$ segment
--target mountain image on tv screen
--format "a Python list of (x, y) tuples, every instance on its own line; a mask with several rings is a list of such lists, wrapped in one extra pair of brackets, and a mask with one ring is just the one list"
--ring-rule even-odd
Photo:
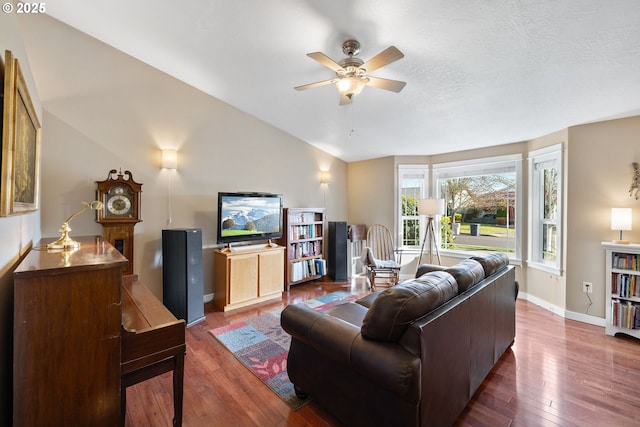
[(222, 237), (276, 233), (280, 231), (280, 200), (277, 198), (266, 198), (226, 196), (223, 201), (221, 215), (221, 233)]

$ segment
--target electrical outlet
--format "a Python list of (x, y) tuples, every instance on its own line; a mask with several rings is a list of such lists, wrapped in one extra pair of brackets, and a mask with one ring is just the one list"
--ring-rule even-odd
[(588, 293), (592, 293), (593, 289), (593, 285), (592, 282), (583, 281), (583, 292)]

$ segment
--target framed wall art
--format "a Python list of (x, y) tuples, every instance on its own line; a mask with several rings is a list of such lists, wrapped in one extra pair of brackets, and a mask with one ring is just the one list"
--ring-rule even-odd
[(0, 216), (8, 216), (38, 210), (40, 180), (40, 135), (41, 127), (30, 97), (18, 60), (8, 49), (5, 53), (4, 70), (1, 167), (0, 184)]

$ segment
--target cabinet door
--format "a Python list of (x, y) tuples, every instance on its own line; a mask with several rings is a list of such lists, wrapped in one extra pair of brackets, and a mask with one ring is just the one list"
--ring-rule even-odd
[(256, 298), (258, 295), (258, 254), (239, 254), (228, 257), (229, 279), (229, 304), (233, 304)]
[(284, 288), (284, 272), (282, 267), (284, 262), (283, 254), (284, 250), (276, 250), (278, 251), (267, 252), (260, 254), (259, 289), (259, 296), (263, 296), (282, 292)]

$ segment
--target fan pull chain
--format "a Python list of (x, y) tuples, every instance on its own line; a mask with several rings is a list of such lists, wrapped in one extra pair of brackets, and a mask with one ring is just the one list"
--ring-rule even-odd
[(349, 128), (348, 135), (349, 139), (351, 139), (355, 131), (354, 126), (354, 113), (353, 108), (354, 110), (354, 104), (352, 103), (348, 105), (349, 111)]

